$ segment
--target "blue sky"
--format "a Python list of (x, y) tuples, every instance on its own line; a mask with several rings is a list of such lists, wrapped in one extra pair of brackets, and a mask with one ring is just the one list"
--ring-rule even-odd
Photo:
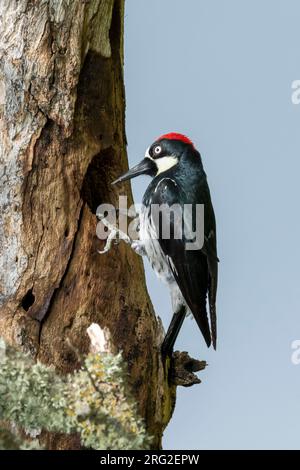
[[(218, 297), (218, 352), (207, 349), (194, 321), (188, 318), (175, 346), (209, 362), (209, 367), (201, 374), (202, 384), (188, 389), (179, 388), (176, 410), (164, 436), (164, 449), (221, 449), (300, 448), (300, 367), (291, 363), (291, 342), (300, 338), (300, 311), (299, 252), (300, 228), (299, 215), (300, 134), (299, 129), (300, 107), (291, 103), (292, 82), (300, 78), (300, 61), (299, 30), (300, 4), (298, 0), (274, 1), (242, 0), (126, 0), (125, 35), (125, 77), (127, 104), (126, 123), (130, 166), (140, 161), (147, 147), (162, 133), (176, 131), (186, 133), (194, 142), (201, 153), (210, 186), (217, 219), (220, 274)], [(162, 317), (166, 328), (171, 318), (171, 305), (165, 288), (155, 276), (145, 262), (149, 291), (157, 313)], [(145, 176), (133, 181), (135, 200), (139, 203), (149, 181)]]

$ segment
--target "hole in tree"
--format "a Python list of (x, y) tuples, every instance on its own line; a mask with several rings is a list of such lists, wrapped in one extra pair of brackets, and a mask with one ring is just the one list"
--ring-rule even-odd
[(28, 311), (29, 309), (33, 304), (35, 300), (35, 296), (34, 296), (32, 288), (25, 294), (25, 295), (22, 300), (21, 303), (22, 306), (25, 311)]
[(110, 202), (109, 197), (112, 191), (110, 182), (114, 179), (112, 171), (114, 159), (113, 149), (109, 147), (93, 157), (87, 169), (83, 182), (81, 190), (81, 196), (83, 201), (87, 203), (92, 213), (96, 214), (97, 207), (104, 201), (108, 204)]

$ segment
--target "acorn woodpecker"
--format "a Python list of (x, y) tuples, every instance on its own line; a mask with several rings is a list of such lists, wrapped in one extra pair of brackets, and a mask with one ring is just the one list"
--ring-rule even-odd
[[(139, 254), (147, 256), (154, 270), (160, 278), (168, 284), (170, 290), (173, 310), (173, 317), (162, 345), (162, 353), (170, 355), (186, 314), (192, 312), (208, 347), (212, 344), (216, 350), (216, 299), (218, 268), (218, 263), (216, 243), (216, 228), (215, 217), (206, 176), (200, 155), (189, 138), (179, 133), (170, 133), (161, 136), (147, 149), (145, 157), (142, 161), (116, 180), (113, 184), (130, 179), (139, 175), (148, 175), (153, 178), (144, 195), (142, 208), (139, 216), (140, 230), (140, 239), (132, 244), (132, 248)], [(187, 217), (183, 216), (182, 231), (178, 230), (178, 220), (172, 212), (168, 218), (169, 229), (168, 236), (163, 236), (162, 232), (164, 228), (161, 215), (154, 217), (153, 207), (160, 207), (171, 208), (175, 205), (183, 210), (180, 214), (185, 213), (185, 207), (192, 208), (192, 221), (186, 222)], [(204, 210), (203, 236), (201, 245), (191, 248), (191, 235), (195, 226), (195, 209), (199, 204)], [(207, 313), (207, 296), (209, 305), (210, 325)]]

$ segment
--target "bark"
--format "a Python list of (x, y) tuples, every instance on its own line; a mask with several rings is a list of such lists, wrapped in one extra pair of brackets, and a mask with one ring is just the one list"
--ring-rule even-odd
[[(86, 329), (93, 322), (109, 329), (114, 346), (122, 350), (128, 365), (131, 383), (141, 414), (145, 419), (149, 433), (155, 436), (153, 447), (159, 447), (163, 430), (170, 418), (175, 401), (175, 385), (168, 381), (161, 363), (158, 344), (163, 331), (147, 295), (141, 259), (122, 243), (102, 257), (96, 251), (104, 246), (96, 236), (96, 207), (103, 202), (117, 204), (118, 192), (130, 194), (129, 185), (114, 189), (109, 183), (127, 168), (126, 141), (124, 128), (123, 33), (124, 0), (1, 0), (0, 11), (0, 120), (1, 132), (0, 155), (1, 162), (0, 281), (0, 334), (46, 364), (52, 364), (63, 373), (80, 366), (67, 339), (81, 352), (87, 352), (89, 345)], [(75, 436), (47, 436), (48, 447), (52, 449), (75, 448), (79, 445)]]

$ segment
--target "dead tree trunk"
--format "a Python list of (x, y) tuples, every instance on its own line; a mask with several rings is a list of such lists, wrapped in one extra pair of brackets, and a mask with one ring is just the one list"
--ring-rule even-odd
[[(66, 338), (83, 353), (90, 346), (85, 330), (93, 321), (109, 329), (115, 346), (123, 351), (129, 369), (132, 387), (138, 402), (140, 413), (145, 419), (149, 433), (155, 436), (153, 447), (160, 446), (162, 432), (171, 415), (175, 397), (175, 386), (165, 381), (157, 343), (161, 327), (155, 316), (146, 290), (141, 260), (126, 246), (121, 244), (107, 255), (100, 256), (96, 251), (103, 246), (96, 236), (96, 207), (103, 202), (116, 204), (118, 193), (109, 183), (127, 168), (126, 142), (124, 126), (123, 41), (124, 0), (0, 0), (0, 92), (1, 140), (0, 144), (1, 186), (0, 254), (1, 258), (0, 334), (45, 363), (54, 365), (64, 373), (78, 366), (77, 359)], [(49, 436), (48, 448), (74, 448), (77, 444), (76, 438)]]

